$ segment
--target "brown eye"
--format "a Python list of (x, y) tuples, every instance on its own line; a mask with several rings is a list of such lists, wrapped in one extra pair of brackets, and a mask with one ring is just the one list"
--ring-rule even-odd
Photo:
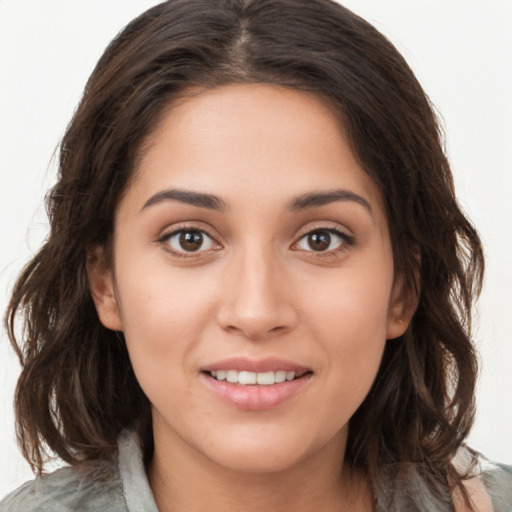
[(318, 231), (307, 234), (307, 242), (310, 248), (314, 251), (324, 251), (328, 249), (330, 245), (331, 241), (331, 236), (329, 232), (325, 231)]
[(351, 245), (352, 245), (352, 238), (344, 233), (336, 229), (317, 229), (307, 233), (296, 243), (295, 248), (303, 251), (314, 252), (335, 252)]
[(179, 235), (179, 244), (182, 249), (188, 252), (192, 252), (196, 251), (200, 249), (203, 243), (203, 234), (199, 231), (182, 231)]
[(190, 253), (207, 251), (215, 248), (218, 244), (206, 233), (200, 230), (194, 229), (181, 229), (161, 238), (161, 242), (169, 245), (171, 251), (175, 253)]

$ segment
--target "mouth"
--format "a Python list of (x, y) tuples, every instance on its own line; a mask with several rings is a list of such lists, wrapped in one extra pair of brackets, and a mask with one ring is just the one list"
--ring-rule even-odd
[(201, 369), (202, 382), (221, 401), (240, 410), (261, 411), (272, 409), (290, 402), (305, 391), (310, 385), (313, 374), (312, 370), (303, 366), (277, 358), (268, 358), (261, 360), (255, 360), (243, 357), (236, 357), (213, 363)]
[(257, 385), (262, 386), (269, 386), (299, 379), (307, 374), (311, 374), (313, 372), (306, 370), (297, 372), (293, 371), (282, 370), (261, 372), (245, 371), (246, 370), (240, 371), (233, 369), (228, 370), (216, 370), (203, 372), (218, 381), (225, 381), (229, 383), (244, 386), (253, 386)]

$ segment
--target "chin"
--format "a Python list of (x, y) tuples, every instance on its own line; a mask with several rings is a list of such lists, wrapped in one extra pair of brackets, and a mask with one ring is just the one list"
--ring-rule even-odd
[(258, 474), (262, 475), (283, 472), (292, 469), (300, 464), (305, 454), (298, 450), (292, 448), (286, 449), (269, 446), (267, 442), (267, 448), (260, 447), (256, 448), (246, 447), (242, 449), (224, 449), (221, 454), (219, 450), (213, 455), (212, 460), (221, 466), (229, 470), (244, 474)]
[(254, 428), (231, 433), (222, 439), (216, 439), (205, 454), (215, 463), (227, 469), (246, 474), (268, 474), (286, 471), (302, 466), (306, 459), (313, 457), (315, 453), (323, 452), (324, 447), (332, 451), (332, 447), (327, 439), (308, 438), (307, 432), (292, 432), (289, 427), (274, 432), (271, 427), (263, 427), (255, 432)]

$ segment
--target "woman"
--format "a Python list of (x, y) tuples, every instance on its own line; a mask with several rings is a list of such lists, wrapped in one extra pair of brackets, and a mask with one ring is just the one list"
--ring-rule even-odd
[[(471, 303), (480, 286), (484, 262), (478, 235), (456, 205), (449, 167), (439, 141), (437, 124), (425, 95), (401, 56), (374, 28), (339, 5), (329, 1), (169, 1), (150, 10), (130, 24), (111, 44), (95, 69), (61, 146), (59, 180), (50, 197), (51, 236), (22, 274), (14, 290), (6, 323), (23, 365), (16, 398), (19, 438), (24, 454), (39, 474), (43, 469), (46, 445), (71, 467), (25, 485), (2, 502), (0, 510), (185, 510), (212, 506), (224, 510), (493, 510), (505, 510), (510, 500), (510, 477), (505, 468), (479, 475), (477, 455), (462, 446), (472, 424), (476, 362), (468, 331)], [(15, 337), (15, 314), (24, 310), (25, 339)]]

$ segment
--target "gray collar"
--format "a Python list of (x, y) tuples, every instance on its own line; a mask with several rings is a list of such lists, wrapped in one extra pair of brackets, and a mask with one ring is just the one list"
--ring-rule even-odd
[(142, 453), (138, 437), (135, 433), (127, 431), (123, 431), (118, 441), (119, 451), (118, 465), (123, 487), (124, 494), (127, 504), (128, 512), (158, 512), (158, 510), (147, 477), (144, 466)]

